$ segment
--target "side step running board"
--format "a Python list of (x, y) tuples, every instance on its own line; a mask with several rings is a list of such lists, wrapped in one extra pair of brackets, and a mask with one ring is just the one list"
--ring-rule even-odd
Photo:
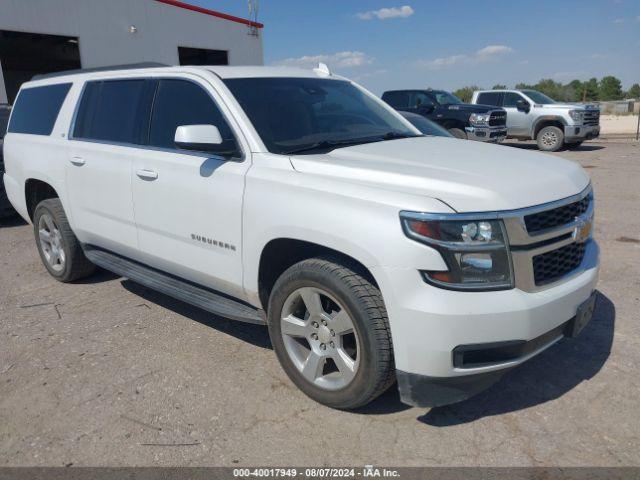
[(266, 324), (264, 312), (249, 305), (203, 287), (198, 286), (173, 276), (109, 252), (87, 245), (82, 245), (84, 253), (90, 261), (100, 267), (147, 287), (222, 317), (255, 324)]

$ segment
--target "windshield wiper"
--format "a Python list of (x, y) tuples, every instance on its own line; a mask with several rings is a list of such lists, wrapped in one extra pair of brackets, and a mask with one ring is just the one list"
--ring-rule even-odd
[(379, 140), (390, 140), (406, 138), (411, 138), (415, 137), (424, 136), (425, 135), (410, 134), (395, 132), (392, 131), (387, 133), (381, 137), (379, 137)]
[(320, 141), (312, 144), (297, 148), (289, 150), (282, 152), (286, 155), (290, 155), (318, 150), (325, 150), (330, 151), (337, 148), (361, 144), (366, 143), (373, 141), (369, 138), (365, 139), (353, 139), (340, 141), (326, 140)]
[(331, 151), (337, 148), (362, 144), (378, 142), (382, 141), (422, 136), (424, 135), (418, 135), (395, 132), (389, 132), (381, 136), (361, 138), (337, 141), (338, 140), (325, 140), (301, 147), (284, 151), (283, 154), (290, 155), (321, 150)]

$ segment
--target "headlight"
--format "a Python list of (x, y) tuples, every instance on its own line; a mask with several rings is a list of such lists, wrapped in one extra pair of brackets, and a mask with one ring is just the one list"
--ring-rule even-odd
[(584, 111), (582, 110), (570, 110), (569, 112), (569, 116), (577, 123), (582, 123), (584, 116)]
[(442, 288), (469, 291), (510, 289), (514, 287), (510, 253), (507, 244), (507, 238), (503, 222), (495, 219), (475, 219), (469, 220), (452, 218), (448, 219), (431, 219), (425, 214), (406, 212), (401, 212), (401, 220), (404, 232), (409, 238), (426, 244), (438, 250), (448, 267), (448, 271), (422, 271), (424, 278), (429, 283)]
[(472, 113), (469, 118), (469, 122), (474, 125), (479, 125), (484, 126), (488, 125), (490, 116), (490, 114)]

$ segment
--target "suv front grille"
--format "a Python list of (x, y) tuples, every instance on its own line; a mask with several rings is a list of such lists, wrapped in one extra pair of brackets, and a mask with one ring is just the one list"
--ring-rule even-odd
[(533, 257), (534, 280), (536, 285), (539, 286), (556, 281), (575, 269), (581, 264), (585, 254), (586, 248), (586, 242), (580, 243), (572, 243), (563, 247)]
[(505, 126), (506, 124), (506, 119), (507, 117), (506, 112), (500, 111), (493, 111), (495, 112), (491, 112), (489, 120), (489, 126)]
[(527, 231), (530, 234), (565, 225), (572, 222), (577, 217), (585, 213), (589, 208), (592, 196), (588, 195), (582, 199), (567, 205), (537, 213), (526, 215), (524, 219)]
[(586, 110), (584, 116), (583, 124), (587, 126), (595, 126), (599, 124), (599, 118), (600, 114), (599, 110)]

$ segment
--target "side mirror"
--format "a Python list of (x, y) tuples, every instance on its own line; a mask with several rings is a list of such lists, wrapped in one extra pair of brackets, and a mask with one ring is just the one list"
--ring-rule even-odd
[(516, 102), (516, 107), (518, 111), (522, 111), (526, 113), (528, 113), (530, 109), (530, 106), (528, 102), (522, 99)]
[(218, 146), (224, 143), (219, 130), (215, 125), (184, 125), (177, 127), (174, 139), (175, 144), (180, 148), (188, 150), (207, 151), (216, 151)]

